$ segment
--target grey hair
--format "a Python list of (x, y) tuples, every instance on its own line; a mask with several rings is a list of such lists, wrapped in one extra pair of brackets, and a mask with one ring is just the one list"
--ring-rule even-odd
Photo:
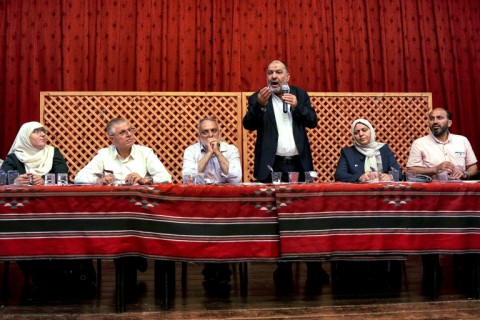
[(199, 134), (200, 132), (200, 128), (201, 124), (205, 121), (211, 121), (216, 123), (219, 129), (220, 129), (220, 124), (216, 118), (210, 117), (209, 116), (202, 118), (198, 123), (197, 127)]
[(115, 125), (119, 123), (123, 123), (128, 122), (125, 118), (117, 117), (119, 118), (115, 118), (109, 121), (106, 126), (106, 130), (108, 135), (112, 136), (115, 134), (115, 130), (114, 125)]

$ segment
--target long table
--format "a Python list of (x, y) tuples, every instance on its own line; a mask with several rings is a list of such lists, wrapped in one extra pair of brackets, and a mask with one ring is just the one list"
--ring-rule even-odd
[[(187, 186), (170, 184), (151, 186), (70, 186), (0, 187), (0, 260), (10, 260), (56, 258), (117, 258), (140, 255), (151, 259), (173, 261), (230, 262), (324, 259), (329, 259), (361, 255), (379, 256), (384, 255), (440, 253), (480, 254), (480, 183), (383, 183), (367, 184), (321, 183), (317, 184), (245, 185), (233, 186)], [(124, 311), (123, 290), (117, 290), (117, 311)], [(117, 277), (117, 289), (122, 283), (122, 277)], [(477, 278), (477, 297), (480, 291)]]
[(395, 183), (349, 184), (343, 183), (288, 185), (278, 188), (276, 192), (281, 249), (281, 257), (290, 259), (320, 257), (336, 258), (358, 255), (397, 255), (427, 253), (454, 253), (459, 254), (480, 253), (480, 183), (455, 183)]
[[(275, 209), (274, 191), (260, 186), (189, 186), (166, 184), (146, 187), (140, 186), (68, 186), (0, 187), (0, 260), (42, 259), (47, 258), (116, 258), (116, 308), (118, 312), (124, 311), (124, 266), (121, 257), (140, 256), (156, 260), (181, 261), (274, 261), (280, 257), (277, 213)], [(159, 268), (163, 273), (158, 273), (160, 279), (169, 269)], [(168, 306), (166, 292), (164, 304)], [(246, 276), (246, 270), (240, 274)]]
[(0, 190), (0, 259), (65, 258), (114, 258), (132, 255), (141, 255), (148, 258), (196, 261), (233, 261), (276, 260), (280, 255), (277, 214), (274, 208), (274, 193), (258, 187), (212, 186), (188, 186), (168, 184), (151, 187), (58, 186), (54, 187), (32, 187)]

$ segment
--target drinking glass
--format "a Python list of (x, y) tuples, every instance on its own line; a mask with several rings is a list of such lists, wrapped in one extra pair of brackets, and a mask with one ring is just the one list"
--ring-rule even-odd
[(10, 170), (7, 172), (8, 178), (8, 184), (10, 185), (14, 185), (19, 184), (17, 180), (17, 182), (14, 181), (19, 177), (19, 172), (16, 170)]
[(44, 182), (45, 186), (52, 186), (56, 184), (55, 173), (48, 173), (44, 175), (46, 176), (45, 177)]
[(62, 186), (63, 185), (68, 185), (68, 174), (66, 173), (58, 173), (57, 176), (57, 184)]
[(396, 181), (400, 181), (400, 171), (396, 170), (393, 170), (389, 171), (389, 174), (393, 177), (393, 181), (398, 182)]
[(315, 178), (319, 177), (316, 171), (306, 171), (305, 174), (305, 183), (314, 183)]
[(282, 172), (271, 172), (272, 178), (272, 183), (275, 184), (280, 184), (282, 180)]
[(198, 173), (194, 176), (193, 180), (195, 185), (205, 185), (205, 180), (204, 173)]
[(437, 181), (441, 182), (445, 182), (448, 181), (448, 177), (449, 173), (447, 170), (439, 170), (436, 175)]
[(0, 185), (6, 185), (7, 183), (7, 173), (5, 171), (1, 170), (0, 171)]
[(289, 172), (288, 174), (290, 184), (291, 183), (296, 183), (298, 182), (299, 172)]
[(194, 175), (192, 174), (186, 174), (184, 175), (183, 176), (183, 185), (193, 185), (194, 183)]

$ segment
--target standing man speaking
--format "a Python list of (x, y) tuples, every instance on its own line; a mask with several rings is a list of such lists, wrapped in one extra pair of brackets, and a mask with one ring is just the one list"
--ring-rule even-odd
[[(248, 130), (257, 132), (257, 138), (255, 146), (254, 177), (261, 182), (268, 183), (272, 181), (269, 167), (278, 172), (282, 172), (282, 181), (288, 182), (288, 172), (299, 172), (299, 181), (304, 181), (304, 171), (313, 171), (313, 164), (310, 146), (307, 135), (306, 128), (316, 128), (318, 120), (307, 92), (299, 87), (287, 85), (290, 78), (287, 65), (282, 61), (274, 60), (267, 66), (266, 75), (267, 86), (263, 87), (249, 98), (247, 112), (243, 119), (243, 126)], [(291, 262), (279, 262), (274, 275), (274, 280), (276, 285), (277, 293), (288, 294), (293, 290), (292, 267)], [(329, 281), (328, 274), (323, 270), (321, 262), (307, 262), (307, 287), (317, 291), (321, 284)]]
[(304, 171), (313, 171), (313, 164), (310, 146), (305, 128), (316, 128), (318, 119), (306, 91), (298, 87), (287, 85), (290, 78), (287, 65), (283, 61), (275, 60), (268, 65), (266, 72), (266, 79), (267, 85), (251, 96), (248, 102), (248, 110), (243, 119), (243, 126), (250, 131), (257, 130), (257, 138), (255, 146), (254, 175), (259, 182), (271, 182), (271, 175), (268, 166), (272, 167), (274, 171), (283, 172), (282, 181), (288, 182), (288, 172), (300, 172), (299, 181), (304, 181)]

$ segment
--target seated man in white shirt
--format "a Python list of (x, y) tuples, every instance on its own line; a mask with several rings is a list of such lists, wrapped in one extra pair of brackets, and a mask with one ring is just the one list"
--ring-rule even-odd
[[(76, 184), (80, 183), (109, 185), (114, 183), (129, 184), (154, 184), (171, 182), (172, 178), (170, 174), (155, 154), (151, 148), (135, 144), (135, 130), (126, 119), (120, 118), (114, 118), (108, 123), (106, 128), (108, 136), (112, 143), (109, 147), (99, 150), (97, 155), (82, 169), (79, 171), (74, 180)], [(106, 173), (103, 178), (99, 178), (98, 174)]]
[[(221, 130), (218, 121), (213, 118), (207, 117), (200, 120), (198, 124), (199, 142), (192, 145), (186, 149), (184, 154), (182, 171), (183, 175), (194, 175), (198, 173), (204, 173), (205, 180), (215, 183), (237, 183), (241, 181), (242, 176), (242, 172), (239, 152), (237, 146), (221, 141)], [(202, 273), (205, 279), (205, 284), (210, 286), (223, 285), (228, 285), (231, 273), (228, 263), (207, 263)]]
[[(417, 139), (413, 142), (407, 163), (407, 172), (432, 176), (434, 180), (437, 180), (437, 174), (442, 171), (448, 172), (448, 179), (457, 180), (465, 180), (473, 178), (478, 173), (477, 163), (477, 159), (471, 146), (467, 138), (463, 136), (450, 133), (449, 129), (452, 123), (452, 115), (449, 110), (442, 108), (435, 108), (430, 113), (428, 117), (428, 124), (432, 134)], [(436, 296), (438, 292), (438, 286), (441, 281), (442, 273), (438, 255), (432, 254), (430, 255), (422, 255), (423, 269), (423, 289), (425, 294)], [(456, 255), (454, 258), (454, 264), (456, 269), (464, 269), (465, 265), (465, 261), (467, 256)], [(458, 276), (463, 277), (465, 273)]]
[[(140, 184), (140, 185), (172, 182), (172, 177), (151, 148), (135, 144), (135, 130), (125, 118), (115, 118), (108, 122), (106, 129), (108, 135), (112, 143), (109, 147), (101, 149), (98, 153), (84, 168), (79, 171), (74, 180), (75, 184), (84, 183), (90, 184), (111, 185), (114, 183), (129, 184)], [(144, 272), (147, 268), (147, 263), (146, 259), (139, 257), (128, 257), (115, 259), (116, 263), (120, 262), (124, 264), (126, 283), (125, 281), (126, 292), (130, 294), (135, 293), (137, 281), (137, 269)], [(109, 172), (102, 177), (99, 177), (98, 174)]]

